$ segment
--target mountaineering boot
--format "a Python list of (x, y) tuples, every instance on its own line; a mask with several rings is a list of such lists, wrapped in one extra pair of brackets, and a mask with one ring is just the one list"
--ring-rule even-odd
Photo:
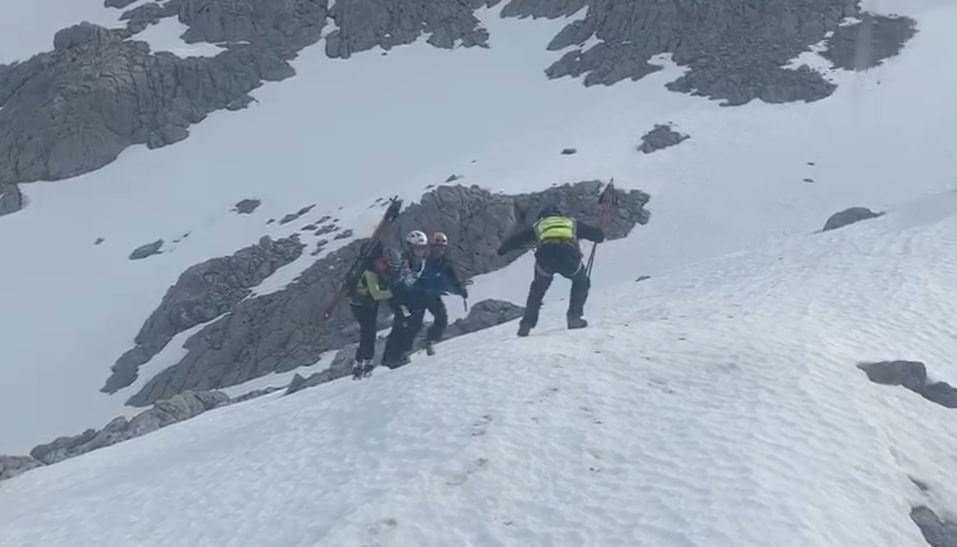
[(435, 355), (434, 344), (432, 341), (427, 340), (425, 343), (425, 349), (427, 356), (431, 356)]
[(567, 319), (567, 325), (568, 329), (580, 329), (584, 328), (588, 326), (588, 322), (584, 319), (580, 317), (570, 316)]
[(365, 362), (364, 366), (362, 368), (362, 377), (367, 378), (371, 376), (375, 366), (372, 360), (370, 360)]
[(528, 324), (524, 322), (520, 322), (519, 329), (516, 335), (520, 337), (525, 337), (529, 336), (532, 327)]
[(353, 376), (352, 377), (353, 380), (360, 380), (363, 375), (363, 362), (358, 360), (354, 362), (352, 369)]

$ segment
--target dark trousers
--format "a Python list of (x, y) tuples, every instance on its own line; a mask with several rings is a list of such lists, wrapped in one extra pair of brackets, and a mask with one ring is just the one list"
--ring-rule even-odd
[(536, 253), (535, 274), (529, 289), (524, 316), (521, 322), (530, 327), (536, 327), (543, 300), (553, 280), (556, 273), (572, 281), (567, 317), (581, 317), (590, 287), (590, 280), (581, 259), (581, 255), (577, 248), (570, 245), (558, 244), (542, 245)]
[(378, 311), (379, 307), (377, 302), (370, 305), (352, 305), (351, 308), (353, 315), (359, 324), (360, 330), (359, 345), (355, 355), (355, 361), (370, 361), (374, 358), (377, 327)]
[[(382, 363), (388, 366), (395, 364), (402, 360), (404, 354), (411, 350), (413, 337), (421, 330), (425, 309), (423, 300), (418, 293), (403, 294), (393, 301), (393, 323), (392, 328), (386, 340)], [(403, 313), (400, 306), (405, 306), (408, 314)]]
[(440, 295), (435, 295), (426, 302), (426, 309), (433, 317), (433, 322), (426, 334), (427, 341), (432, 342), (437, 342), (441, 340), (448, 325), (448, 315), (446, 307), (442, 298)]

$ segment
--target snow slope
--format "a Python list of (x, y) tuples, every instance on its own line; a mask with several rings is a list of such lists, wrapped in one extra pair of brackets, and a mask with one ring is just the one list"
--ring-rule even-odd
[[(949, 68), (957, 6), (934, 0), (917, 0), (877, 6), (915, 18), (920, 32), (900, 56), (867, 73), (833, 73), (839, 88), (833, 97), (817, 103), (722, 108), (707, 100), (668, 92), (662, 86), (681, 72), (674, 65), (637, 83), (586, 89), (576, 80), (547, 81), (542, 71), (559, 55), (544, 48), (565, 22), (499, 20), (497, 8), (482, 13), (491, 34), (491, 49), (441, 51), (422, 44), (357, 55), (345, 62), (324, 57), (321, 44), (301, 52), (296, 78), (255, 91), (258, 102), (242, 113), (218, 112), (193, 129), (189, 140), (159, 150), (129, 149), (112, 165), (72, 181), (23, 185), (31, 204), (23, 211), (0, 219), (0, 246), (8, 263), (25, 266), (0, 270), (0, 286), (16, 288), (4, 297), (1, 334), (8, 381), (0, 399), (0, 414), (32, 417), (3, 428), (0, 452), (23, 452), (41, 441), (103, 423), (120, 412), (129, 390), (110, 397), (97, 392), (115, 358), (130, 347), (134, 336), (167, 289), (186, 267), (214, 256), (227, 255), (265, 235), (283, 236), (321, 215), (332, 214), (362, 234), (377, 213), (368, 207), (377, 197), (398, 193), (410, 199), (454, 172), (465, 177), (462, 182), (507, 191), (534, 191), (556, 182), (615, 177), (618, 184), (651, 192), (652, 223), (626, 240), (603, 248), (594, 284), (599, 287), (661, 272), (768, 240), (818, 229), (832, 212), (855, 204), (881, 208), (952, 187), (957, 151), (949, 135), (957, 124), (957, 110), (949, 106), (957, 91), (957, 75)], [(680, 146), (647, 156), (634, 151), (641, 135), (656, 123), (671, 121), (693, 138)], [(500, 285), (478, 280), (475, 294), (522, 300), (531, 273), (526, 260), (509, 270), (516, 282)], [(138, 263), (125, 259), (133, 248), (161, 237), (167, 241), (163, 254)], [(264, 222), (314, 202), (320, 203), (310, 218), (282, 227)], [(234, 202), (251, 196), (264, 200), (256, 214), (242, 217), (228, 211)], [(308, 256), (276, 274), (287, 281), (310, 262)], [(565, 146), (579, 149), (573, 157), (558, 154)], [(141, 369), (144, 374), (159, 372), (155, 363)], [(38, 23), (37, 34), (53, 31)]]
[[(877, 219), (833, 232), (798, 237), (753, 251), (707, 261), (664, 278), (615, 286), (595, 293), (590, 308), (601, 311), (590, 329), (570, 333), (561, 327), (562, 311), (549, 306), (539, 329), (528, 340), (513, 337), (514, 323), (447, 342), (435, 358), (420, 357), (398, 371), (379, 371), (367, 382), (338, 381), (287, 397), (269, 397), (215, 411), (137, 439), (3, 482), (0, 543), (10, 545), (188, 544), (193, 545), (769, 545), (916, 546), (926, 544), (908, 515), (912, 505), (927, 504), (947, 518), (956, 510), (954, 410), (937, 406), (902, 388), (872, 385), (855, 365), (859, 360), (922, 359), (933, 374), (955, 381), (957, 346), (951, 323), (957, 298), (957, 192), (949, 192)], [(909, 478), (927, 483), (925, 494)]]

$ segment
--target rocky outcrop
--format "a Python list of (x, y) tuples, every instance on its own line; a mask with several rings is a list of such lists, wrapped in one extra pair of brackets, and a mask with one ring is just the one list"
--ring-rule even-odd
[(255, 199), (244, 199), (236, 203), (233, 210), (239, 214), (250, 214), (254, 212), (261, 204), (261, 200)]
[[(327, 321), (320, 321), (319, 314), (323, 303), (329, 301), (342, 277), (357, 254), (362, 241), (356, 240), (321, 258), (282, 290), (243, 300), (222, 317), (206, 326), (186, 341), (187, 354), (175, 365), (159, 373), (128, 400), (131, 405), (142, 406), (187, 389), (217, 389), (275, 372), (283, 372), (316, 362), (323, 352), (344, 346), (356, 340), (354, 321), (346, 306), (340, 306)], [(558, 186), (542, 192), (512, 196), (491, 193), (478, 187), (444, 186), (425, 194), (420, 203), (411, 205), (397, 219), (390, 244), (398, 245), (398, 235), (413, 229), (442, 230), (450, 237), (450, 247), (463, 276), (469, 277), (498, 270), (517, 258), (520, 252), (499, 258), (496, 249), (516, 223), (531, 222), (544, 203), (556, 203), (572, 214), (588, 220), (597, 218), (599, 181)], [(607, 232), (611, 239), (624, 237), (638, 224), (648, 223), (649, 213), (644, 208), (650, 196), (633, 189), (629, 192), (619, 191), (620, 206), (611, 217)]]
[(883, 61), (899, 54), (903, 47), (916, 33), (916, 21), (905, 17), (886, 17), (863, 12), (860, 22), (838, 27), (827, 43), (827, 48), (820, 54), (832, 62), (835, 67), (851, 70), (863, 70), (880, 65)]
[[(523, 314), (525, 309), (505, 301), (489, 299), (480, 302), (472, 308), (466, 318), (460, 319), (449, 325), (444, 338), (446, 340), (475, 332), (517, 319)], [(327, 369), (306, 377), (296, 374), (286, 389), (286, 395), (351, 375), (357, 345), (353, 344), (338, 351)], [(384, 350), (385, 338), (377, 338), (376, 343), (375, 354), (381, 357)], [(414, 352), (423, 347), (420, 338), (413, 347)]]
[[(626, 79), (637, 80), (662, 68), (651, 62), (654, 56), (670, 52), (673, 62), (688, 68), (687, 73), (666, 87), (672, 90), (723, 100), (725, 105), (739, 105), (757, 99), (772, 103), (819, 100), (831, 94), (836, 87), (817, 72), (805, 66), (796, 69), (784, 68), (789, 61), (826, 38), (829, 32), (840, 31), (842, 20), (860, 14), (857, 0), (809, 0), (801, 2), (786, 0), (768, 0), (752, 5), (735, 0), (723, 0), (677, 4), (652, 0), (613, 1), (599, 0), (511, 0), (502, 15), (565, 18), (587, 7), (583, 16), (567, 25), (548, 46), (552, 51), (578, 45), (546, 70), (548, 77), (583, 76), (585, 85), (610, 85)], [(587, 49), (580, 48), (585, 42), (598, 38), (598, 43)]]
[(395, 46), (413, 43), (423, 34), (429, 34), (427, 42), (436, 47), (451, 49), (458, 42), (467, 47), (485, 44), (490, 36), (473, 13), (476, 9), (497, 4), (500, 0), (462, 0), (454, 1), (414, 0), (337, 0), (330, 10), (330, 16), (338, 26), (326, 39), (326, 52), (329, 57), (346, 59), (356, 52), (379, 47), (388, 50)]
[(90, 429), (79, 435), (59, 438), (50, 443), (36, 446), (31, 452), (31, 457), (43, 464), (49, 465), (136, 437), (146, 434), (161, 428), (196, 416), (207, 411), (229, 403), (229, 397), (220, 392), (192, 392), (186, 391), (167, 400), (159, 401), (151, 409), (141, 412), (129, 421), (124, 417), (117, 417), (100, 430)]
[(925, 506), (917, 506), (912, 509), (910, 516), (913, 521), (920, 529), (927, 543), (932, 547), (957, 547), (957, 522), (946, 521), (941, 519), (933, 510)]
[(109, 30), (86, 23), (57, 32), (54, 51), (41, 54), (0, 71), (0, 126), (11, 129), (0, 134), (0, 183), (64, 179), (97, 169), (113, 161), (122, 150), (133, 144), (145, 144), (154, 149), (187, 138), (189, 125), (201, 121), (210, 112), (223, 109), (266, 81), (283, 79), (294, 74), (291, 66), (271, 50), (238, 45), (213, 58), (195, 57), (182, 59), (168, 52), (152, 53), (146, 43), (126, 40), (127, 30)]
[(232, 307), (251, 294), (251, 290), (279, 269), (300, 257), (305, 246), (294, 236), (274, 241), (267, 237), (262, 238), (258, 244), (240, 250), (228, 257), (215, 258), (188, 268), (167, 292), (160, 305), (147, 320), (135, 338), (136, 346), (120, 357), (112, 367), (112, 373), (101, 391), (112, 393), (133, 383), (138, 376), (137, 369), (158, 353), (179, 333), (211, 320), (229, 311)]
[(826, 222), (822, 231), (828, 231), (840, 228), (860, 221), (879, 217), (883, 215), (883, 212), (874, 212), (867, 208), (861, 207), (852, 207), (834, 214)]
[(16, 184), (0, 184), (0, 216), (13, 213), (22, 209), (24, 200), (21, 192)]
[(35, 468), (43, 466), (43, 463), (31, 457), (23, 456), (8, 456), (0, 455), (0, 481), (9, 479)]
[(920, 395), (930, 401), (948, 408), (957, 408), (957, 389), (944, 382), (929, 382), (925, 364), (917, 361), (887, 361), (872, 363), (862, 363), (857, 366), (864, 371), (872, 382), (884, 385), (901, 386)]
[(289, 213), (284, 216), (279, 222), (280, 225), (284, 225), (299, 219), (301, 217), (311, 211), (317, 204), (313, 204), (308, 206), (303, 207), (294, 213)]
[(129, 260), (141, 260), (157, 254), (161, 254), (161, 249), (164, 243), (163, 238), (150, 243), (142, 245), (131, 252), (129, 256)]
[(132, 4), (139, 0), (105, 0), (104, 3), (105, 7), (112, 8), (122, 9), (127, 7)]
[(656, 124), (652, 130), (642, 136), (642, 143), (637, 149), (646, 154), (648, 154), (666, 148), (677, 145), (691, 137), (673, 130), (672, 125)]

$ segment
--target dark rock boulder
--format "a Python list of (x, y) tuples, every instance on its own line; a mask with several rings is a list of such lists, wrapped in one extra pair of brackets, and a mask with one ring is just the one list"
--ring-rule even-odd
[(164, 243), (163, 238), (141, 246), (132, 251), (128, 258), (131, 260), (141, 260), (157, 254), (161, 254), (161, 249)]
[(879, 384), (892, 386), (899, 385), (920, 395), (930, 401), (948, 408), (957, 408), (957, 389), (945, 382), (939, 382), (929, 383), (925, 363), (914, 361), (886, 361), (871, 363), (861, 363), (857, 366), (863, 370), (871, 381)]
[(671, 125), (658, 124), (650, 131), (642, 136), (642, 143), (637, 149), (646, 154), (677, 145), (691, 137), (673, 130)]
[(945, 521), (940, 518), (935, 512), (928, 507), (924, 506), (918, 506), (913, 508), (910, 514), (911, 519), (920, 529), (927, 543), (932, 547), (957, 547), (957, 522)]
[(860, 221), (879, 217), (883, 215), (883, 212), (874, 212), (867, 208), (861, 207), (852, 207), (834, 214), (827, 220), (822, 231), (828, 231), (840, 228)]
[(188, 268), (167, 292), (160, 305), (147, 320), (135, 338), (136, 346), (122, 355), (112, 367), (113, 373), (101, 390), (112, 394), (136, 380), (138, 368), (162, 350), (175, 335), (224, 314), (250, 294), (252, 289), (280, 268), (299, 258), (305, 246), (294, 236), (274, 241), (267, 237), (262, 238), (258, 244), (240, 250), (231, 256), (212, 259)]
[(254, 212), (261, 204), (261, 200), (255, 199), (244, 199), (236, 203), (233, 210), (239, 214), (250, 214)]

